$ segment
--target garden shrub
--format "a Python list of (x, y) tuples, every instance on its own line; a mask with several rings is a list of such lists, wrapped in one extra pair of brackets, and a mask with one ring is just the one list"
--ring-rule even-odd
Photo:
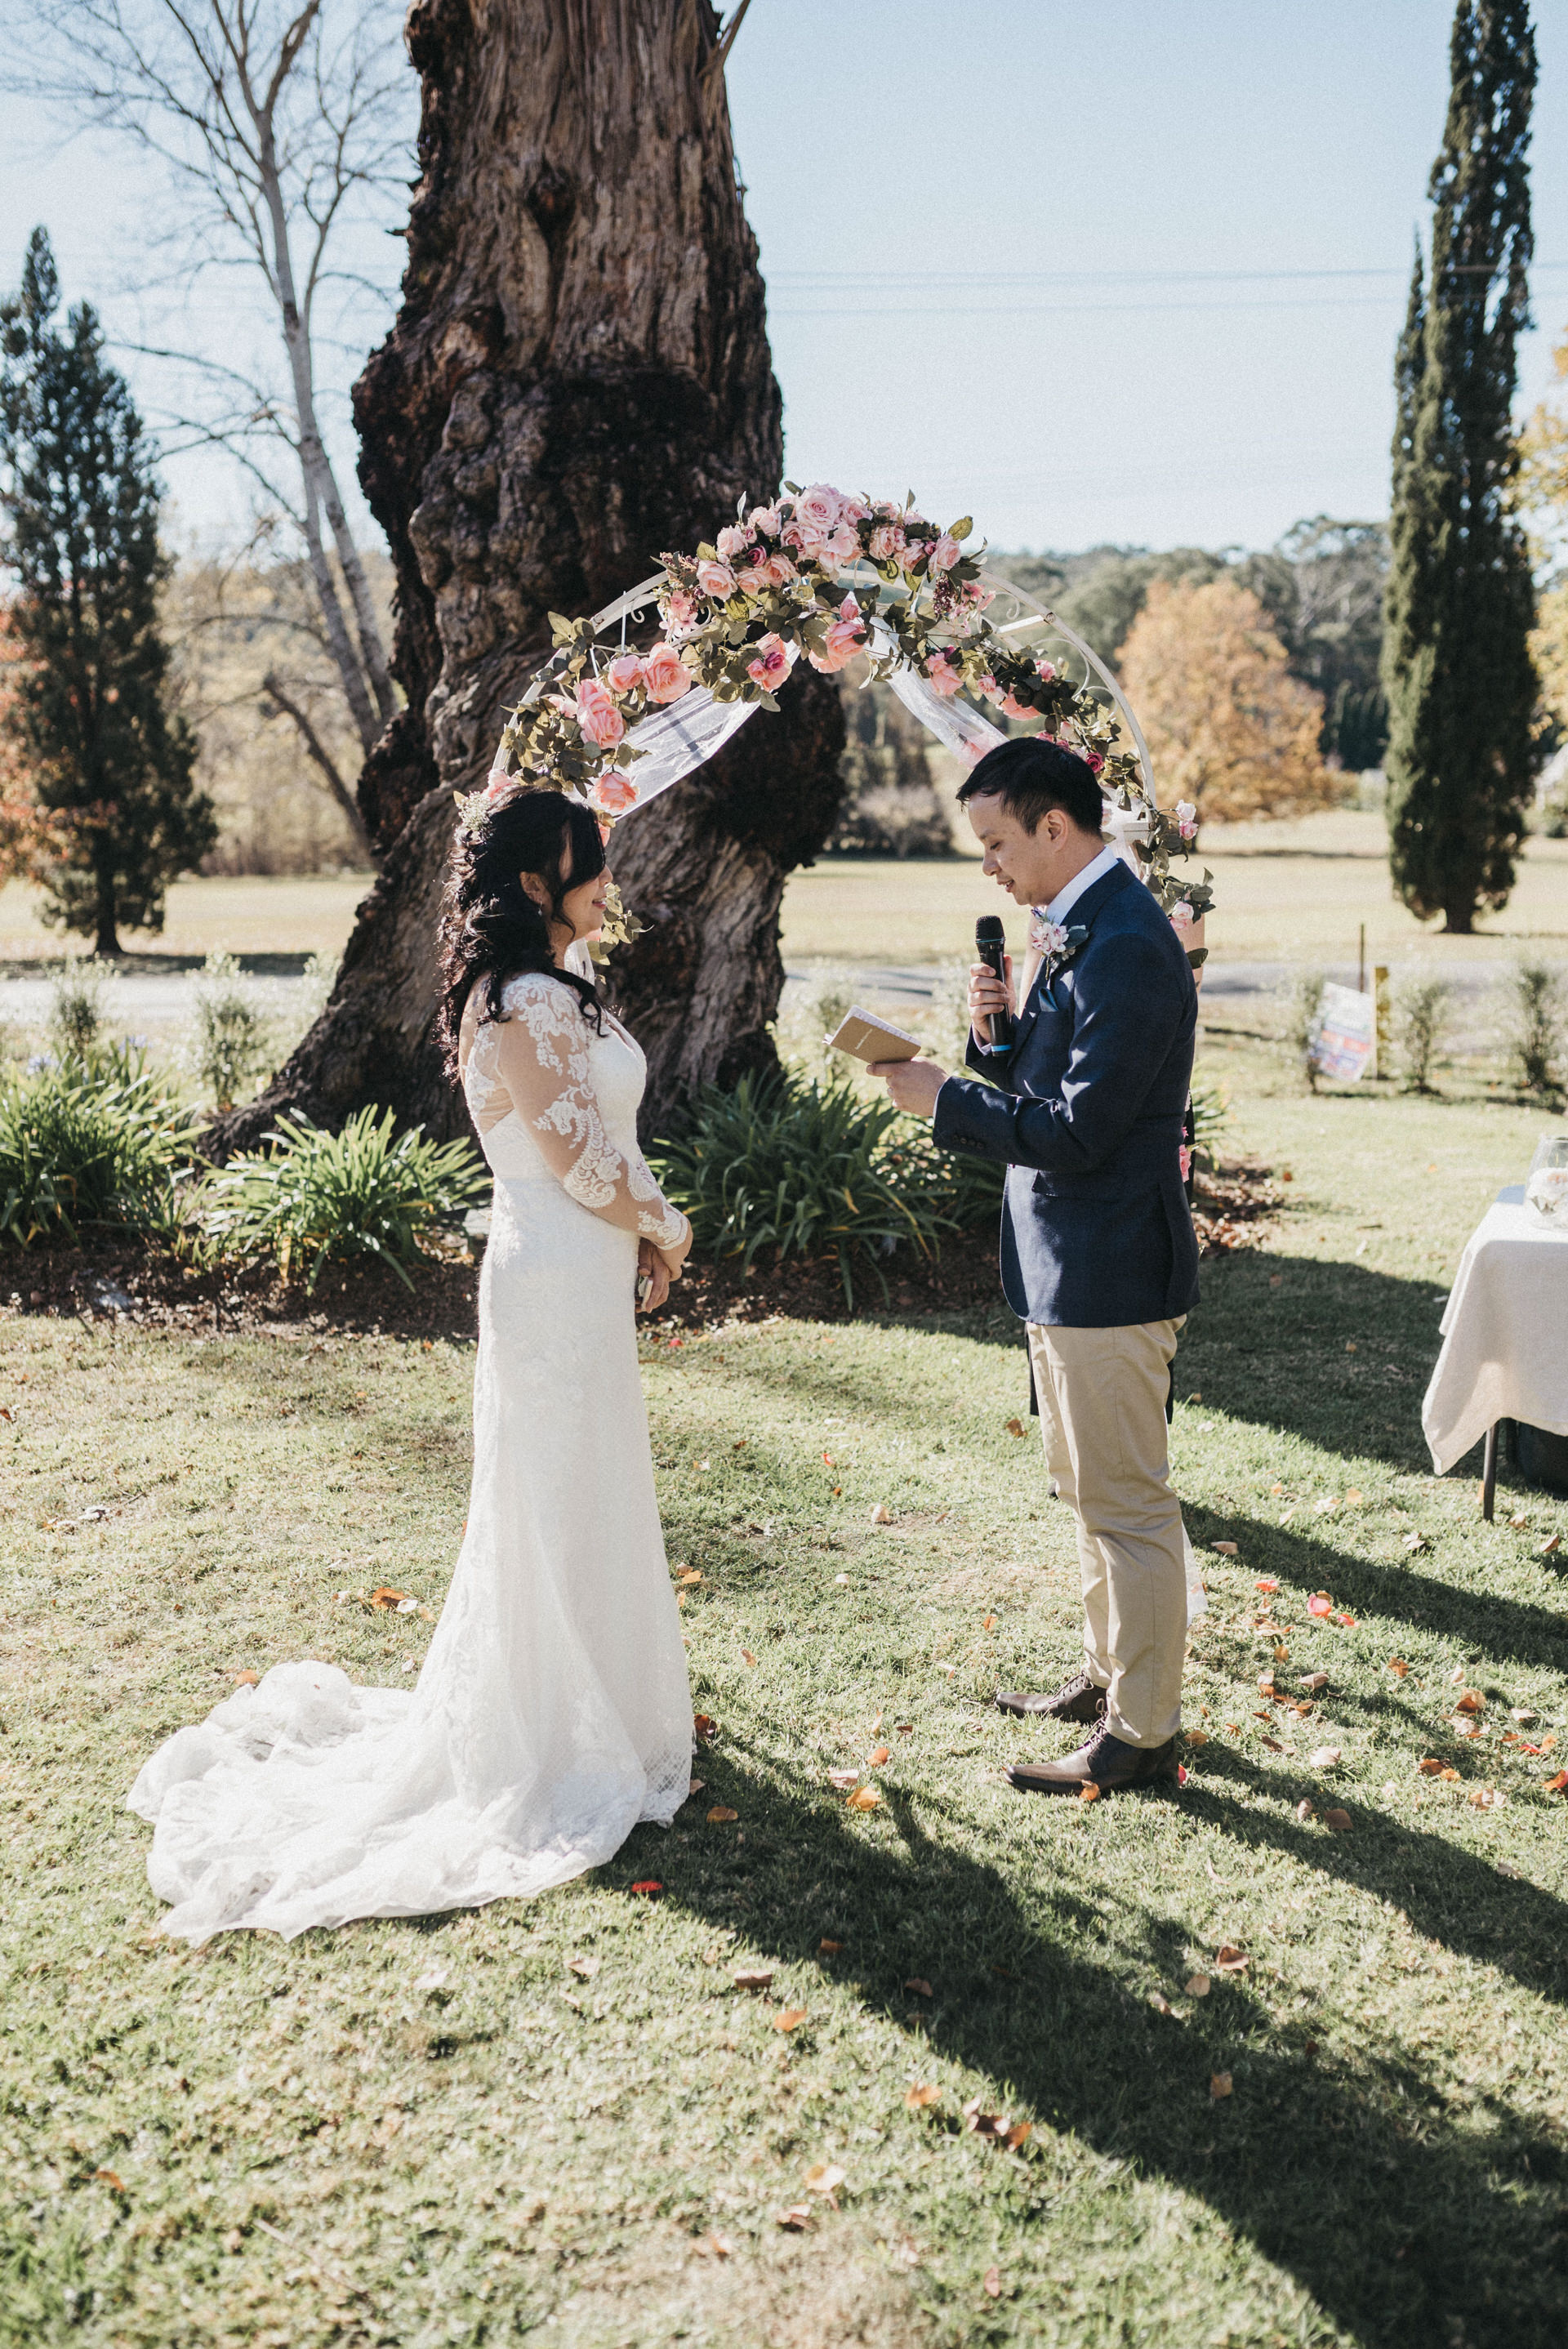
[(300, 1265), (310, 1266), (307, 1287), (313, 1293), (324, 1264), (368, 1253), (381, 1258), (411, 1288), (406, 1268), (420, 1253), (421, 1243), (490, 1195), (490, 1173), (469, 1140), (437, 1144), (419, 1127), (397, 1135), (393, 1111), (367, 1107), (335, 1133), (304, 1120), (281, 1119), (262, 1150), (238, 1155), (207, 1179), (195, 1204), (201, 1253), (211, 1261), (273, 1261), (286, 1282)]
[(1450, 1011), (1451, 991), (1448, 980), (1434, 974), (1411, 976), (1398, 988), (1394, 1006), (1395, 1041), (1402, 1065), (1402, 1080), (1405, 1090), (1424, 1094), (1431, 1092), (1430, 1073)]
[(1512, 1019), (1511, 1050), (1525, 1091), (1547, 1095), (1556, 1089), (1558, 1064), (1562, 1054), (1563, 1020), (1560, 971), (1542, 960), (1526, 957), (1516, 965), (1510, 982)]
[(195, 1011), (189, 1055), (197, 1075), (221, 1113), (229, 1111), (267, 1071), (273, 1042), (271, 1025), (241, 975), (239, 963), (232, 954), (210, 953), (195, 988)]
[(118, 1075), (72, 1065), (50, 1067), (30, 1076), (0, 1081), (0, 1237), (24, 1247), (39, 1237), (78, 1239), (88, 1226), (118, 1226), (171, 1235), (178, 1221), (177, 1193), (182, 1176), (190, 1172), (196, 1146), (196, 1129), (189, 1113), (150, 1071), (119, 1055)]
[(104, 989), (108, 972), (107, 966), (92, 957), (68, 962), (52, 988), (48, 1025), (56, 1052), (62, 1061), (84, 1063), (90, 1060), (97, 1046), (102, 1024)]
[(656, 1146), (653, 1164), (668, 1197), (690, 1217), (698, 1251), (710, 1257), (740, 1257), (748, 1269), (764, 1251), (777, 1263), (789, 1257), (835, 1256), (848, 1302), (854, 1304), (852, 1265), (870, 1265), (886, 1295), (882, 1263), (903, 1244), (929, 1257), (943, 1237), (995, 1210), (1002, 1169), (937, 1149), (923, 1124), (897, 1111), (888, 1100), (863, 1099), (848, 1081), (815, 1082), (770, 1074), (747, 1074), (731, 1092), (709, 1086), (699, 1094), (683, 1133)]

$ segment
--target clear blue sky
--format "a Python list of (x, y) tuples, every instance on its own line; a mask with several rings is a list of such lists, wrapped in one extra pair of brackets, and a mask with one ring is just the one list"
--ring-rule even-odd
[[(1304, 513), (1368, 517), (1386, 511), (1390, 359), (1446, 99), (1449, 0), (753, 0), (728, 70), (738, 150), (763, 259), (792, 474), (886, 493), (911, 488), (943, 518), (966, 508), (995, 543), (1071, 548), (1099, 541), (1266, 544)], [(41, 219), (53, 235), (69, 297), (93, 297), (120, 333), (135, 331), (126, 288), (153, 190), (117, 149), (86, 139), (63, 147), (36, 111), (7, 99), (0, 115), (0, 283), (15, 285), (26, 233)], [(1551, 343), (1568, 326), (1568, 7), (1537, 7), (1542, 67), (1533, 146), (1539, 330), (1522, 352), (1525, 400), (1545, 388)], [(246, 497), (212, 458), (185, 457), (166, 469), (186, 523), (220, 531), (242, 520)], [(150, 409), (160, 389), (146, 361), (129, 368)], [(238, 313), (222, 328), (242, 339), (251, 325)]]

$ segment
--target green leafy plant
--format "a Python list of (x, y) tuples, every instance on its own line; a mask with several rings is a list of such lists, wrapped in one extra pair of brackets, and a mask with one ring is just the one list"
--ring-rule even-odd
[(1515, 967), (1510, 981), (1513, 1027), (1511, 1048), (1524, 1090), (1540, 1094), (1556, 1091), (1558, 1064), (1563, 1051), (1563, 1010), (1560, 971), (1540, 959), (1525, 957)]
[(195, 989), (195, 1012), (190, 1055), (197, 1074), (220, 1112), (227, 1112), (265, 1070), (272, 1052), (271, 1027), (250, 988), (243, 982), (236, 958), (230, 954), (210, 953)]
[(1193, 1087), (1191, 1098), (1192, 1113), (1194, 1146), (1212, 1159), (1218, 1145), (1231, 1121), (1231, 1098), (1229, 1087), (1222, 1082), (1212, 1085)]
[(711, 1257), (740, 1257), (747, 1268), (766, 1249), (778, 1261), (791, 1256), (836, 1256), (848, 1302), (854, 1304), (852, 1262), (869, 1264), (887, 1294), (880, 1262), (904, 1243), (929, 1257), (943, 1233), (959, 1227), (953, 1209), (965, 1180), (924, 1131), (885, 1101), (863, 1101), (847, 1082), (805, 1083), (792, 1077), (746, 1075), (731, 1092), (707, 1087), (697, 1098), (690, 1123), (680, 1137), (659, 1144), (652, 1162), (666, 1194), (691, 1219), (698, 1249)]
[(108, 970), (96, 957), (85, 957), (67, 962), (51, 990), (49, 1023), (50, 1038), (60, 1059), (83, 1063), (89, 1061), (98, 1042), (103, 1015), (103, 995)]
[(0, 1082), (0, 1237), (24, 1247), (41, 1236), (78, 1238), (85, 1226), (109, 1226), (172, 1234), (178, 1224), (178, 1187), (196, 1152), (196, 1128), (190, 1115), (150, 1071), (128, 1067), (124, 1074), (108, 1078), (77, 1065), (50, 1069), (35, 1077)]
[(1411, 976), (1398, 989), (1394, 1007), (1395, 1042), (1402, 1062), (1402, 1081), (1406, 1091), (1425, 1094), (1433, 1091), (1429, 1077), (1449, 1014), (1451, 993), (1449, 982), (1439, 975)]
[(406, 1267), (419, 1254), (420, 1242), (490, 1195), (490, 1171), (467, 1140), (437, 1144), (419, 1127), (397, 1135), (393, 1111), (366, 1108), (335, 1133), (300, 1120), (282, 1119), (263, 1150), (237, 1156), (208, 1178), (196, 1203), (202, 1253), (211, 1261), (273, 1259), (286, 1282), (298, 1264), (309, 1264), (307, 1288), (313, 1292), (325, 1263), (368, 1253), (379, 1257), (411, 1288)]
[(1320, 1070), (1318, 1056), (1319, 1027), (1326, 978), (1321, 969), (1301, 972), (1291, 986), (1285, 999), (1286, 1038), (1299, 1059), (1310, 1090), (1315, 1091)]

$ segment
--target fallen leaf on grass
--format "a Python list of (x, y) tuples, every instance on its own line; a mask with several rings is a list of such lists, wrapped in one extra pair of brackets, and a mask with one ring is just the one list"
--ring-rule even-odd
[(1011, 2127), (1007, 2116), (980, 2110), (977, 2097), (964, 2107), (964, 2116), (967, 2130), (981, 2137), (1004, 2141)]
[(812, 2213), (809, 2204), (799, 2204), (790, 2207), (778, 2214), (777, 2223), (780, 2228), (792, 2231), (803, 2231), (811, 2224)]
[(1561, 1770), (1553, 1777), (1544, 1782), (1544, 1790), (1550, 1793), (1568, 1793), (1568, 1769)]
[(1309, 1614), (1318, 1618), (1327, 1617), (1333, 1610), (1331, 1600), (1325, 1594), (1315, 1594), (1307, 1600), (1307, 1610)]
[(1020, 1419), (1015, 1416), (1006, 1423), (1006, 1432), (1016, 1437), (1023, 1437), (1026, 1432)]
[(1210, 1977), (1202, 1973), (1195, 1973), (1186, 1981), (1183, 1987), (1186, 1994), (1192, 1997), (1200, 1998), (1209, 1995), (1212, 1986)]
[(927, 1980), (916, 1977), (908, 1979), (903, 1985), (904, 1991), (927, 1998), (932, 1998), (934, 1994), (933, 1987)]
[(1277, 1580), (1269, 1578), (1263, 1578), (1255, 1581), (1254, 1588), (1259, 1591), (1269, 1594), (1277, 1593), (1280, 1586)]
[(1532, 1723), (1539, 1718), (1538, 1714), (1532, 1708), (1513, 1708), (1511, 1713), (1511, 1718), (1522, 1724)]
[(1353, 1488), (1347, 1491), (1345, 1496), (1345, 1500), (1347, 1506), (1361, 1506), (1364, 1497), (1360, 1490)]
[(889, 1525), (892, 1522), (892, 1514), (886, 1504), (879, 1501), (873, 1504), (870, 1512), (870, 1522), (873, 1525), (881, 1526)]
[(743, 1647), (740, 1651), (741, 1658), (748, 1668), (755, 1668), (757, 1661), (755, 1655)]
[(226, 1675), (238, 1685), (246, 1685), (253, 1687), (259, 1685), (260, 1675), (253, 1670), (238, 1671), (232, 1671)]
[(1542, 1557), (1553, 1555), (1560, 1548), (1562, 1537), (1558, 1534), (1553, 1534), (1542, 1547), (1538, 1554)]
[(1229, 2072), (1217, 2072), (1212, 2075), (1210, 2085), (1210, 2096), (1216, 2100), (1229, 2097), (1233, 2093), (1233, 2077)]
[(1238, 1556), (1238, 1545), (1233, 1540), (1216, 1540), (1212, 1545), (1213, 1551), (1218, 1554), (1229, 1557)]
[(1479, 1808), (1501, 1807), (1506, 1802), (1506, 1795), (1497, 1790), (1488, 1787), (1473, 1790), (1469, 1798), (1471, 1805)]
[(769, 1987), (774, 1979), (774, 1970), (770, 1968), (741, 1968), (734, 1971), (732, 1976), (737, 1988), (750, 1992), (761, 1991)]
[(1201, 1729), (1186, 1733), (1184, 1742), (1189, 1750), (1203, 1747), (1208, 1742), (1208, 1733)]
[(1408, 1552), (1415, 1553), (1427, 1548), (1429, 1545), (1426, 1536), (1418, 1532), (1413, 1531), (1403, 1535), (1402, 1545)]
[(772, 2026), (776, 2032), (787, 2033), (793, 2031), (808, 2018), (808, 2011), (803, 2009), (785, 2009), (773, 2017)]
[(820, 1940), (820, 1952), (826, 1955), (836, 1955), (841, 1951), (843, 1946), (842, 1941), (824, 1937)]
[(1304, 1823), (1308, 1822), (1315, 1814), (1315, 1806), (1310, 1799), (1303, 1798), (1296, 1806), (1296, 1817)]
[(1298, 1684), (1305, 1690), (1314, 1693), (1319, 1692), (1328, 1685), (1328, 1673), (1319, 1671), (1302, 1676)]
[(941, 2091), (935, 2085), (928, 2084), (919, 2084), (911, 2086), (906, 2092), (905, 2102), (908, 2108), (914, 2110), (925, 2108), (937, 2104), (940, 2100)]
[(706, 1782), (694, 1777), (689, 1780), (688, 1786), (688, 1799), (705, 1789)]
[(370, 1593), (366, 1603), (372, 1609), (383, 1611), (396, 1611), (410, 1595), (400, 1590), (384, 1586), (377, 1588)]
[(983, 2280), (982, 2289), (991, 2299), (1000, 2299), (1003, 2290), (1003, 2282), (998, 2267), (993, 2266), (986, 2272)]
[(583, 1980), (593, 1980), (601, 1969), (602, 1960), (599, 1956), (580, 1956), (574, 1957), (568, 1961), (569, 1970)]
[(575, 2012), (581, 2013), (584, 2011), (580, 2001), (570, 1993), (562, 1993), (562, 2002), (566, 2004)]
[(1342, 1808), (1336, 1807), (1326, 1810), (1324, 1815), (1326, 1825), (1333, 1830), (1339, 1832), (1349, 1831), (1353, 1825), (1351, 1816)]
[(1330, 1746), (1324, 1746), (1315, 1750), (1309, 1758), (1309, 1766), (1315, 1770), (1325, 1771), (1334, 1768), (1342, 1759), (1342, 1749)]
[(1278, 1754), (1285, 1750), (1280, 1742), (1270, 1736), (1264, 1735), (1260, 1741), (1266, 1750)]
[(1407, 1677), (1410, 1667), (1406, 1661), (1397, 1656), (1389, 1659), (1386, 1668), (1400, 1679)]
[(871, 1768), (880, 1767), (887, 1763), (891, 1757), (891, 1750), (884, 1744), (878, 1744), (867, 1757), (867, 1766)]
[(904, 1724), (895, 1724), (895, 1732), (902, 1736), (913, 1735), (913, 1723)]
[(701, 1584), (705, 1578), (699, 1569), (689, 1569), (676, 1577), (677, 1587), (687, 1587)]
[(982, 1628), (984, 1631), (988, 1632), (994, 1630), (996, 1619), (994, 1613), (989, 1613), (984, 1618)]
[(861, 1774), (858, 1768), (838, 1768), (828, 1771), (827, 1775), (830, 1784), (841, 1792), (846, 1792), (859, 1783)]
[(698, 1742), (705, 1743), (710, 1742), (717, 1732), (717, 1724), (715, 1719), (704, 1713), (696, 1713), (694, 1718), (694, 1733)]
[(634, 1882), (631, 1888), (632, 1893), (653, 1898), (661, 1894), (664, 1889), (662, 1881), (655, 1879), (644, 1879)]
[(1480, 1692), (1466, 1689), (1455, 1701), (1455, 1711), (1469, 1715), (1475, 1715), (1484, 1711), (1486, 1700)]
[(731, 1807), (720, 1805), (716, 1805), (710, 1808), (707, 1816), (708, 1824), (726, 1824), (735, 1822), (738, 1816), (738, 1811)]
[(1218, 1971), (1239, 1972), (1245, 1970), (1250, 1963), (1250, 1956), (1235, 1946), (1227, 1943), (1222, 1946), (1217, 1952), (1214, 1962)]
[(1149, 2002), (1155, 2011), (1162, 2014), (1170, 2014), (1172, 2011), (1170, 2000), (1161, 1992), (1157, 1991), (1150, 1994)]
[(1458, 1735), (1470, 1739), (1479, 1739), (1482, 1733), (1480, 1723), (1470, 1715), (1455, 1713), (1449, 1725)]
[(732, 2254), (733, 2247), (729, 2240), (715, 2233), (711, 2233), (696, 2240), (693, 2247), (698, 2255), (717, 2257), (724, 2260)]
[(880, 1806), (882, 1797), (876, 1789), (869, 1785), (861, 1785), (855, 1792), (849, 1795), (847, 1806), (861, 1812), (867, 1812)]
[(1079, 1800), (1086, 1804), (1094, 1802), (1099, 1798), (1100, 1789), (1093, 1780), (1086, 1780), (1079, 1787)]
[(802, 2182), (808, 2191), (831, 2199), (845, 2182), (846, 2173), (841, 2166), (831, 2163), (816, 2163), (809, 2168)]

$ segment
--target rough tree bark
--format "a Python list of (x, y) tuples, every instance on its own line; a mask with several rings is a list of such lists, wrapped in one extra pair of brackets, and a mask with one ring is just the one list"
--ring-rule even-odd
[[(413, 0), (407, 35), (424, 95), (402, 311), (356, 388), (363, 483), (397, 560), (399, 615), (393, 667), (409, 699), (366, 763), (360, 801), (386, 865), (359, 915), (332, 1001), (265, 1096), (224, 1123), (220, 1147), (248, 1141), (286, 1105), (335, 1123), (370, 1099), (443, 1133), (461, 1129), (464, 1112), (441, 1076), (432, 1037), (435, 920), (454, 817), (450, 793), (483, 779), (507, 709), (548, 649), (547, 612), (594, 610), (655, 568), (658, 552), (712, 535), (743, 492), (770, 496), (781, 471), (780, 398), (771, 369), (757, 252), (738, 189), (714, 12), (707, 0)], [(649, 1051), (648, 1128), (664, 1124), (697, 1081), (727, 1080), (772, 1056), (767, 1031), (783, 980), (776, 923), (785, 874), (821, 848), (837, 816), (843, 730), (837, 695), (825, 678), (797, 676), (778, 715), (759, 713), (711, 765), (617, 829), (614, 862), (627, 904), (651, 928), (616, 958), (612, 992)]]

